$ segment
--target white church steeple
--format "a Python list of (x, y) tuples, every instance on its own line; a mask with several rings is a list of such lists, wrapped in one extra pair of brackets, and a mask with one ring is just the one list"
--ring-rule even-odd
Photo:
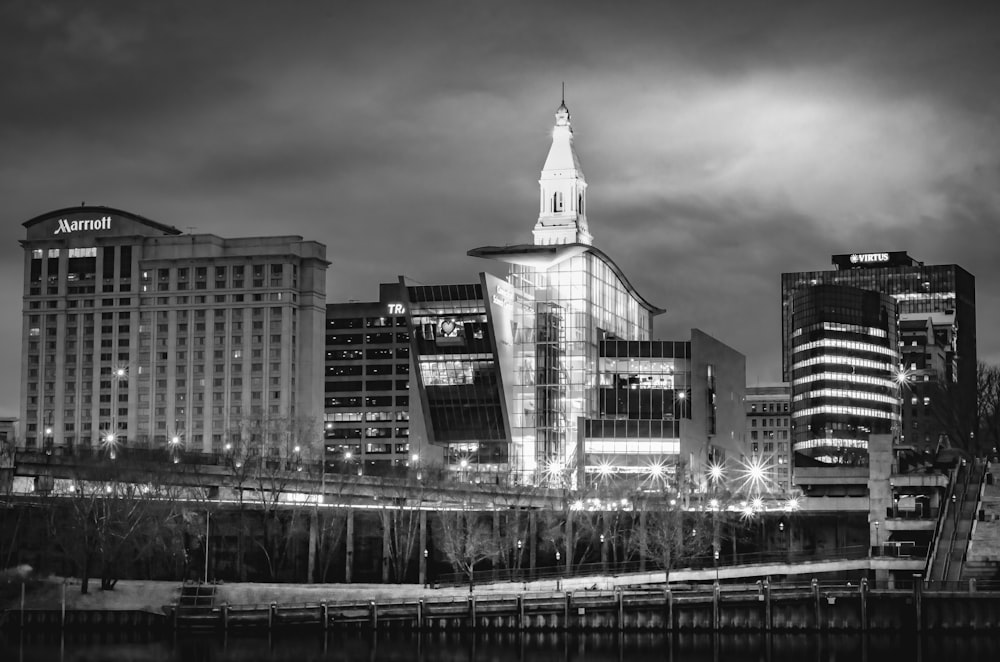
[(570, 114), (563, 100), (555, 114), (556, 121), (552, 136), (552, 143), (539, 180), (540, 188), (540, 213), (533, 231), (534, 244), (539, 245), (578, 243), (590, 245), (593, 238), (589, 232), (586, 216), (586, 181), (573, 145), (573, 133), (570, 122)]

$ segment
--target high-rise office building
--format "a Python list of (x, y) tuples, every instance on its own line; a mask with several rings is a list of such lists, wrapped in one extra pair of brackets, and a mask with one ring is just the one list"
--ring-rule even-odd
[(868, 485), (869, 445), (875, 436), (898, 435), (900, 416), (899, 386), (896, 380), (899, 362), (895, 300), (888, 294), (839, 285), (822, 284), (798, 289), (792, 294), (790, 310), (791, 325), (791, 417), (795, 484), (813, 486), (826, 485), (845, 490), (844, 494), (864, 493)]
[[(792, 353), (792, 298), (797, 290), (820, 284), (844, 285), (888, 294), (895, 300), (899, 323), (899, 338), (902, 363), (898, 367), (897, 378), (903, 387), (902, 425), (900, 431), (900, 444), (918, 451), (933, 450), (940, 445), (967, 446), (969, 432), (974, 431), (977, 358), (975, 281), (973, 276), (957, 265), (927, 265), (912, 258), (903, 251), (894, 252), (841, 254), (831, 257), (836, 270), (785, 273), (781, 274), (783, 371), (785, 381), (791, 379)], [(955, 408), (947, 415), (960, 425), (941, 426), (945, 407)]]
[(382, 475), (403, 469), (411, 462), (409, 438), (410, 402), (410, 334), (399, 284), (381, 284), (379, 301), (329, 304), (326, 309), (325, 421), (324, 425), (327, 471)]
[(77, 448), (160, 447), (172, 442), (198, 452), (222, 452), (233, 437), (242, 435), (251, 421), (303, 431), (315, 422), (316, 439), (303, 437), (298, 443), (319, 443), (319, 424), (322, 420), (322, 363), (326, 261), (324, 245), (293, 236), (228, 239), (208, 234), (190, 234), (132, 213), (98, 205), (52, 211), (25, 222), (21, 416), (25, 448), (67, 452)]

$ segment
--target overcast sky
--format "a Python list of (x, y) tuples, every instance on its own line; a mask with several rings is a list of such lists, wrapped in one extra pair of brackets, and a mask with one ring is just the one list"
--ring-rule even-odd
[(645, 298), (669, 311), (656, 324), (659, 338), (683, 338), (696, 326), (747, 354), (749, 384), (780, 379), (780, 272), (828, 268), (834, 253), (904, 250), (925, 263), (959, 263), (977, 278), (979, 358), (1000, 364), (1000, 50), (1000, 15), (989, 3), (895, 2), (410, 2), (45, 2), (6, 0), (0, 7), (0, 195), (4, 207), (0, 333), (0, 414), (17, 414), (24, 221), (47, 211), (84, 202), (121, 208), (186, 231), (227, 236), (296, 234), (328, 245), (328, 302), (377, 299), (378, 285), (402, 274), (426, 283), (468, 282), (493, 264), (464, 255), (473, 246), (529, 242), (537, 214), (537, 185), (563, 83), (588, 188), (588, 220), (597, 245), (617, 261)]

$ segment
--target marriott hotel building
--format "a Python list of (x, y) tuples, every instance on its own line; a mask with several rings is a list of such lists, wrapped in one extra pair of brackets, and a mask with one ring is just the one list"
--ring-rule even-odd
[(126, 211), (96, 205), (52, 211), (25, 222), (23, 315), (20, 418), (23, 422), (20, 442), (26, 448), (62, 452), (101, 446), (159, 448), (176, 436), (188, 451), (221, 452), (241, 421), (253, 416), (275, 420), (322, 420), (323, 346), (326, 259), (324, 245), (293, 236), (226, 239), (210, 234), (191, 234)]

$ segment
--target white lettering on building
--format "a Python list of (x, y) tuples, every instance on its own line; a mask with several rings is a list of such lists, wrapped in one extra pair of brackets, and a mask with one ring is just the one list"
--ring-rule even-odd
[(81, 231), (111, 230), (111, 216), (106, 216), (99, 219), (80, 219), (71, 221), (67, 219), (59, 219), (58, 226), (53, 234), (69, 233)]
[(405, 313), (405, 308), (403, 304), (395, 303), (391, 303), (387, 305), (388, 314), (393, 315), (400, 315)]
[(851, 254), (849, 259), (851, 263), (856, 264), (872, 263), (881, 262), (885, 262), (889, 260), (889, 253), (868, 253), (866, 254)]

